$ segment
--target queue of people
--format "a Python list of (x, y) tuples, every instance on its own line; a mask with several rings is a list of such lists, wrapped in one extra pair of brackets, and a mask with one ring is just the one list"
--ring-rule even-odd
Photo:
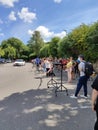
[(72, 59), (74, 58), (72, 57), (66, 59), (58, 58), (60, 59), (55, 58), (55, 59), (47, 57), (48, 58), (44, 58), (40, 59), (38, 56), (35, 60), (35, 64), (36, 64), (37, 71), (39, 71), (39, 67), (41, 67), (44, 72), (46, 73), (46, 77), (50, 76), (52, 76), (50, 75), (55, 76), (54, 69), (54, 65), (58, 65), (56, 67), (56, 69), (60, 70), (62, 69), (60, 64), (64, 65), (63, 66), (63, 71), (64, 69), (67, 73), (67, 83), (72, 83), (73, 80), (76, 79), (77, 74), (78, 76), (78, 81), (77, 83), (75, 92), (73, 96), (69, 96), (72, 98), (78, 98), (79, 94), (80, 91), (83, 86), (84, 93), (83, 96), (85, 98), (87, 98), (88, 91), (87, 90), (87, 82), (90, 76), (86, 75), (85, 72), (85, 64), (86, 62), (83, 55), (79, 55), (77, 60), (76, 61)]
[[(55, 58), (55, 59), (47, 57), (49, 58), (47, 58), (39, 59), (38, 57), (36, 58), (35, 63), (37, 67), (37, 70), (39, 70), (38, 67), (41, 67), (46, 74), (46, 76), (51, 76), (51, 74), (54, 74), (55, 77), (54, 70), (53, 72), (54, 68), (54, 64), (57, 65), (56, 68), (59, 72), (60, 69), (62, 69), (60, 65), (58, 64), (63, 64), (63, 68), (67, 73), (67, 83), (72, 83), (72, 82), (78, 75), (78, 79), (75, 92), (74, 95), (73, 95), (69, 97), (77, 99), (79, 95), (79, 93), (82, 87), (83, 87), (84, 93), (82, 97), (85, 98), (87, 98), (88, 97), (87, 82), (90, 77), (90, 75), (87, 75), (85, 71), (86, 67), (86, 63), (85, 59), (83, 55), (79, 55), (77, 60), (73, 60), (73, 57), (72, 57), (66, 59), (58, 58), (60, 59)], [(96, 116), (97, 118), (94, 126), (94, 130), (98, 130), (98, 74), (97, 76), (93, 82), (92, 85), (92, 99), (91, 97), (92, 105), (92, 110), (96, 112)], [(93, 68), (92, 71), (94, 71)]]
[(65, 58), (67, 59), (62, 58), (56, 59), (58, 58), (54, 58), (54, 59), (49, 57), (43, 58), (42, 59), (38, 57), (33, 61), (35, 61), (36, 67), (36, 69), (37, 71), (42, 70), (45, 72), (46, 72), (46, 76), (48, 76), (51, 74), (47, 74), (51, 72), (52, 72), (55, 67), (59, 72), (61, 69), (61, 65), (60, 64), (64, 65), (63, 66), (63, 71), (64, 69), (67, 73), (67, 83), (72, 83), (72, 81), (78, 77), (79, 77), (79, 72), (78, 65), (80, 61), (78, 60), (74, 60), (73, 57)]

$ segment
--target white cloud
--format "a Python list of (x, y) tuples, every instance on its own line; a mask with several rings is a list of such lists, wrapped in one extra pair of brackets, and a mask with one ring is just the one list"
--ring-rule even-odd
[(48, 38), (53, 36), (54, 34), (54, 32), (50, 32), (49, 29), (43, 26), (40, 26), (35, 29), (40, 32), (42, 37), (44, 38)]
[(47, 39), (50, 39), (56, 36), (62, 38), (65, 36), (66, 36), (66, 32), (65, 31), (59, 32), (61, 33), (56, 33), (49, 31), (49, 29), (44, 26), (40, 26), (38, 27), (34, 30), (28, 30), (28, 34), (31, 36), (34, 32), (35, 30), (40, 32), (41, 35), (45, 42), (45, 39), (47, 42)]
[(29, 29), (28, 32), (28, 33), (31, 37), (32, 35), (34, 32), (34, 31)]
[(13, 21), (17, 21), (16, 20), (15, 12), (13, 10), (9, 15), (9, 19)]
[(3, 6), (14, 7), (14, 2), (18, 2), (20, 0), (0, 0), (0, 4), (5, 5)]
[(54, 0), (55, 3), (61, 3), (63, 1), (61, 0)]
[(54, 32), (50, 32), (49, 29), (43, 26), (41, 26), (37, 27), (35, 30), (28, 30), (28, 34), (31, 35), (35, 32), (33, 31), (39, 31), (41, 35), (44, 39), (52, 37), (54, 34)]
[(0, 33), (0, 36), (4, 36), (4, 33)]
[(23, 20), (25, 22), (32, 23), (33, 20), (36, 19), (36, 14), (32, 12), (30, 12), (29, 13), (28, 8), (24, 7), (21, 9), (21, 12), (18, 12), (18, 14), (19, 18)]
[(67, 35), (66, 31), (62, 31), (62, 32), (54, 34), (54, 36), (56, 36), (62, 38)]

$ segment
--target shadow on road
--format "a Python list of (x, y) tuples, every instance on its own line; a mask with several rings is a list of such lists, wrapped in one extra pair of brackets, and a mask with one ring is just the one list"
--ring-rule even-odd
[(65, 95), (67, 94), (65, 93), (59, 94), (58, 97), (55, 97), (54, 94), (54, 89), (48, 88), (50, 89), (42, 89), (25, 91), (22, 93), (15, 93), (4, 99), (0, 101), (0, 130), (61, 130), (59, 129), (64, 130), (92, 130), (93, 125), (93, 121), (89, 120), (89, 119), (92, 115), (91, 109), (89, 108), (81, 109), (82, 104), (86, 104), (86, 106), (90, 106), (90, 102), (88, 100), (80, 99), (78, 100), (74, 99), (70, 99), (70, 97)]

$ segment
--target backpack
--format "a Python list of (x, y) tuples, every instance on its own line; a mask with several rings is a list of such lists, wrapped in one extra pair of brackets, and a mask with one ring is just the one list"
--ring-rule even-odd
[(89, 77), (93, 74), (94, 68), (93, 70), (93, 65), (89, 62), (85, 62), (85, 75)]

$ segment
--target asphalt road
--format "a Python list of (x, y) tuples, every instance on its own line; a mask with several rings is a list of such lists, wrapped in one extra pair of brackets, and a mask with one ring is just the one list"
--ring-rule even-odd
[[(47, 88), (47, 82), (51, 79), (45, 77), (45, 74), (41, 73), (35, 71), (35, 68), (32, 69), (32, 65), (28, 62), (25, 66), (19, 67), (15, 67), (11, 64), (10, 63), (8, 64), (0, 65), (0, 130), (93, 130), (93, 128), (95, 120), (95, 114), (91, 109), (91, 90), (90, 83), (88, 83), (88, 92), (89, 96), (88, 99), (85, 99), (80, 97), (77, 99), (72, 99), (71, 100), (70, 95), (74, 93), (77, 81), (75, 81), (71, 84), (67, 84), (67, 83), (64, 84), (68, 89), (69, 96), (66, 95), (66, 92), (58, 92), (57, 97), (56, 97), (54, 92), (54, 88)], [(56, 81), (59, 81), (59, 76), (60, 74), (58, 73), (55, 78)], [(40, 77), (42, 77), (42, 82), (41, 86), (39, 86), (40, 82), (39, 76)], [(80, 95), (84, 93), (81, 89)], [(65, 76), (64, 79), (66, 79)]]

